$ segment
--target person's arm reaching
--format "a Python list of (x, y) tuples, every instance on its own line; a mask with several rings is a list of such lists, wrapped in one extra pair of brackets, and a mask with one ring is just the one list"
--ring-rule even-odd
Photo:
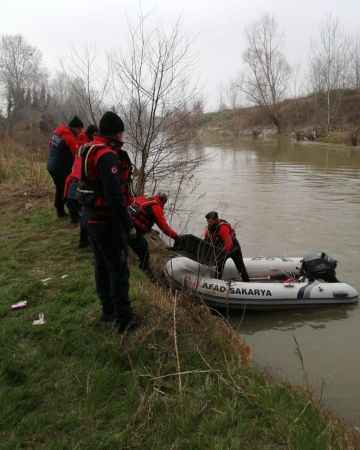
[(175, 240), (178, 236), (176, 232), (169, 225), (166, 220), (163, 209), (161, 206), (156, 204), (152, 206), (152, 210), (154, 217), (155, 221), (158, 226), (166, 235)]

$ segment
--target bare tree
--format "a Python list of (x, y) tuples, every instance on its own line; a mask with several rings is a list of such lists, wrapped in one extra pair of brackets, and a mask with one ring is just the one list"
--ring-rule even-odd
[(105, 108), (105, 102), (111, 86), (111, 70), (109, 58), (100, 59), (95, 48), (86, 47), (80, 51), (73, 48), (67, 59), (63, 63), (63, 73), (66, 74), (67, 80), (73, 101), (77, 104), (77, 108), (82, 118), (89, 123), (97, 123)]
[(279, 102), (284, 99), (288, 88), (291, 70), (281, 50), (282, 39), (279, 33), (277, 24), (274, 18), (266, 13), (259, 21), (252, 24), (246, 31), (246, 38), (248, 47), (243, 56), (244, 63), (246, 64), (246, 70), (239, 85), (240, 89), (245, 93), (249, 101), (263, 109), (276, 127), (279, 133), (281, 132), (282, 124), (279, 108)]
[(311, 61), (311, 81), (314, 92), (320, 95), (325, 95), (326, 101), (326, 110), (327, 116), (326, 125), (329, 132), (333, 124), (333, 119), (341, 102), (342, 94), (341, 89), (345, 88), (347, 84), (349, 74), (348, 70), (349, 56), (348, 48), (349, 50), (348, 40), (344, 32), (340, 26), (338, 19), (333, 17), (332, 15), (328, 15), (321, 28), (318, 42), (313, 45)]
[(226, 95), (226, 90), (223, 84), (221, 83), (219, 83), (218, 88), (218, 109), (217, 107), (218, 112), (222, 112), (226, 110), (227, 108), (227, 106), (225, 101)]
[[(83, 55), (76, 53), (78, 57), (73, 53), (67, 63), (62, 65), (64, 69), (57, 73), (50, 83), (50, 89), (51, 99), (49, 109), (52, 115), (58, 120), (67, 120), (76, 113), (84, 122), (96, 124), (105, 109), (105, 97), (110, 86), (110, 78), (109, 71), (106, 64), (100, 68), (95, 66), (95, 55), (93, 56), (86, 50)], [(75, 59), (77, 59), (77, 63), (75, 65)]]
[(238, 81), (234, 80), (231, 80), (228, 84), (226, 94), (227, 92), (227, 99), (228, 103), (233, 110), (237, 109), (240, 105), (240, 92), (238, 86)]
[(183, 181), (185, 176), (190, 174), (199, 163), (199, 158), (184, 149), (189, 135), (187, 130), (188, 120), (191, 111), (188, 107), (195, 95), (195, 91), (191, 86), (191, 62), (188, 44), (181, 34), (179, 21), (167, 33), (157, 28), (148, 28), (148, 20), (140, 12), (136, 25), (129, 25), (127, 51), (113, 55), (114, 90), (117, 94), (117, 108), (126, 121), (128, 142), (134, 163), (137, 169), (135, 190), (137, 194), (143, 193), (146, 185), (148, 189), (155, 190), (165, 177), (171, 176)]
[(56, 73), (54, 77), (51, 79), (49, 87), (50, 91), (49, 113), (53, 116), (56, 121), (62, 120), (67, 121), (75, 114), (82, 117), (83, 110), (77, 101), (75, 96), (73, 94), (73, 85), (75, 81), (69, 79), (69, 76), (65, 72), (61, 71)]
[(13, 122), (18, 111), (25, 106), (25, 102), (26, 96), (29, 91), (33, 91), (36, 87), (40, 88), (46, 77), (45, 71), (41, 67), (41, 54), (39, 50), (28, 44), (21, 35), (3, 35), (0, 41), (0, 82), (5, 92), (7, 118), (10, 125)]
[(351, 39), (350, 50), (350, 86), (356, 89), (360, 89), (360, 35), (356, 35)]

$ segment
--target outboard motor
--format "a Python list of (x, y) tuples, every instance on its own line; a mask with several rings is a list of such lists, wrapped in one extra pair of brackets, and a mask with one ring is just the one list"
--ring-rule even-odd
[(337, 265), (337, 261), (333, 258), (327, 255), (323, 252), (312, 252), (307, 254), (303, 257), (301, 270), (301, 274), (303, 275), (311, 281), (320, 279), (326, 282), (338, 282), (335, 271)]

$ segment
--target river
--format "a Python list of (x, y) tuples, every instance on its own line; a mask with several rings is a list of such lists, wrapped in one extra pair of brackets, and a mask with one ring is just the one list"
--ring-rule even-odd
[[(180, 231), (200, 235), (206, 224), (204, 216), (209, 210), (217, 210), (222, 217), (234, 225), (241, 243), (244, 256), (301, 256), (306, 250), (321, 250), (338, 259), (337, 277), (352, 285), (360, 292), (360, 150), (348, 147), (305, 143), (299, 144), (280, 139), (279, 141), (251, 141), (230, 145), (213, 145), (196, 147), (193, 151), (205, 157), (206, 161), (197, 171), (195, 178), (197, 186), (195, 190), (189, 185), (185, 191), (181, 212), (175, 217), (175, 224)], [(231, 317), (233, 324), (253, 347), (253, 357), (256, 364), (269, 369), (271, 373), (297, 384), (305, 383), (306, 378), (325, 405), (355, 425), (360, 426), (360, 361), (359, 348), (360, 326), (360, 306), (306, 311), (272, 312), (241, 315)], [(301, 351), (305, 369), (304, 373), (297, 349)]]

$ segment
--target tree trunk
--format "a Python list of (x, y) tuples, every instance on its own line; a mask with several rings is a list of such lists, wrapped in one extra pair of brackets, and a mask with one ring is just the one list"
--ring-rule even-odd
[(328, 90), (327, 93), (327, 128), (328, 134), (329, 134), (331, 126), (331, 110), (330, 112), (331, 107), (330, 94), (330, 90)]

